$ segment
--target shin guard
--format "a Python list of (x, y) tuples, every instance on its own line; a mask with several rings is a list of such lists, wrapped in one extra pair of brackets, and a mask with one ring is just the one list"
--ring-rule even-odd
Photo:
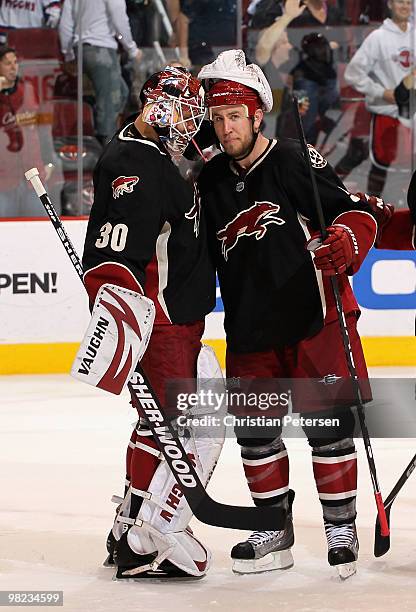
[(353, 439), (348, 437), (326, 445), (313, 447), (312, 458), (314, 475), (319, 497), (322, 505), (324, 518), (332, 523), (343, 523), (354, 520), (356, 515), (357, 469), (357, 456)]

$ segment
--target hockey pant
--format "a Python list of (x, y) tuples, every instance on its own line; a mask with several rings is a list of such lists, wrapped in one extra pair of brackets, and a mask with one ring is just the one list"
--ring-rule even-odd
[[(323, 412), (317, 411), (317, 398), (310, 395), (308, 383), (312, 381), (318, 381), (318, 387), (328, 393), (327, 399), (337, 398), (337, 389), (350, 380), (338, 322), (334, 321), (328, 324), (316, 335), (286, 349), (247, 354), (227, 353), (227, 377), (268, 381), (269, 389), (272, 383), (285, 385), (288, 380), (295, 386), (292, 394), (293, 412), (300, 413), (306, 417), (336, 417), (339, 421), (339, 426), (321, 428), (304, 426), (303, 430), (312, 449), (313, 473), (324, 516), (331, 523), (354, 521), (356, 513), (355, 506), (357, 483), (357, 460), (353, 437), (355, 422), (350, 406), (354, 405), (353, 397), (343, 395), (344, 405), (336, 407), (327, 402)], [(245, 427), (236, 427), (235, 432), (240, 446), (244, 470), (253, 501), (257, 505), (280, 504), (287, 507), (287, 496), (289, 488), (289, 461), (285, 445), (281, 438), (281, 427), (273, 426), (262, 430)], [(356, 316), (348, 315), (347, 319), (355, 365), (358, 373), (362, 395), (365, 400), (371, 399), (368, 377), (360, 340), (356, 328)]]

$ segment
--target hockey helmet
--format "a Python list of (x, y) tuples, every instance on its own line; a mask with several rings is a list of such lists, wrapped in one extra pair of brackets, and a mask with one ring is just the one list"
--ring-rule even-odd
[(210, 115), (213, 107), (228, 105), (242, 105), (246, 107), (247, 116), (252, 116), (259, 107), (265, 112), (270, 112), (273, 106), (273, 98), (270, 86), (262, 70), (255, 64), (247, 64), (245, 55), (242, 50), (229, 50), (221, 53), (214, 62), (203, 67), (197, 77), (205, 82), (205, 87), (207, 91), (206, 100)]
[(144, 84), (140, 93), (140, 99), (143, 105), (142, 114), (143, 120), (153, 127), (172, 155), (181, 155), (199, 129), (205, 114), (204, 91), (200, 81), (191, 74), (186, 68), (168, 66), (161, 71), (150, 76)]

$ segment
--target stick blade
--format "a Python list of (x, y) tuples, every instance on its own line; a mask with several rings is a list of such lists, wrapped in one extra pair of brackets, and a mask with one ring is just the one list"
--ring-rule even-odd
[[(381, 533), (381, 527), (380, 522), (377, 516), (375, 527), (374, 553), (374, 557), (381, 557), (389, 551), (390, 547), (390, 535), (384, 536)], [(390, 528), (390, 507), (386, 509), (386, 515), (389, 528)]]

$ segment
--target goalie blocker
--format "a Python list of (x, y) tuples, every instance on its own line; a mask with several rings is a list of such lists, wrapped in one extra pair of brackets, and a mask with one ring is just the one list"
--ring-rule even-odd
[(140, 361), (147, 347), (152, 330), (155, 314), (155, 309), (152, 301), (141, 294), (115, 285), (103, 284), (98, 292), (95, 300), (90, 323), (76, 356), (70, 373), (76, 379), (114, 394), (120, 394), (133, 372), (137, 362)]

